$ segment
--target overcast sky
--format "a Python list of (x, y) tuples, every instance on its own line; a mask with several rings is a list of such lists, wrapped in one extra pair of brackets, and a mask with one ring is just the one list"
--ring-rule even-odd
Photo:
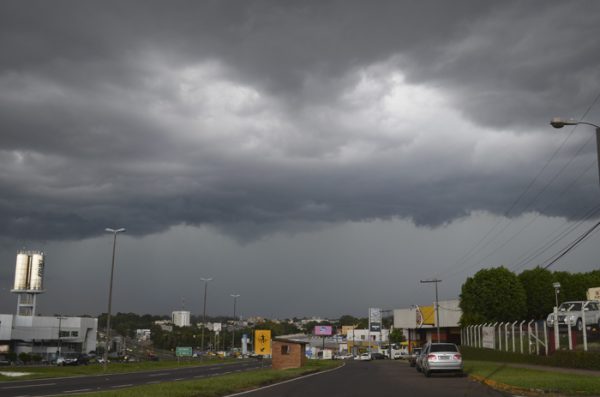
[[(208, 315), (233, 313), (232, 293), (240, 294), (237, 311), (244, 316), (367, 315), (368, 307), (399, 308), (433, 301), (433, 286), (418, 283), (422, 278), (441, 277), (440, 299), (456, 299), (464, 279), (483, 267), (504, 265), (518, 272), (542, 264), (596, 222), (600, 195), (593, 128), (585, 126), (552, 129), (548, 122), (554, 115), (600, 123), (600, 24), (600, 4), (596, 1), (256, 1), (47, 1), (3, 0), (0, 9), (0, 312), (14, 313), (17, 298), (11, 294), (16, 253), (20, 248), (43, 250), (46, 255), (46, 291), (39, 302), (41, 313), (94, 314), (106, 311), (112, 240), (105, 227), (128, 229), (118, 238), (113, 311), (164, 314), (184, 307), (198, 315), (202, 306), (202, 276), (215, 278), (209, 285)], [(599, 268), (596, 234), (552, 267), (557, 270), (587, 271)]]

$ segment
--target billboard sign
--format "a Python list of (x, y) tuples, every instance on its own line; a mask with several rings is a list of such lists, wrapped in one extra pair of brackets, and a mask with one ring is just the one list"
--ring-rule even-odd
[(314, 335), (319, 336), (331, 336), (333, 333), (333, 327), (329, 325), (316, 325), (314, 328)]
[(379, 308), (369, 308), (369, 330), (372, 332), (380, 332), (381, 330), (381, 324), (382, 320), (381, 309)]
[(271, 351), (271, 330), (256, 330), (255, 333), (254, 346), (255, 350), (255, 354), (262, 355), (268, 355), (272, 354)]
[(590, 300), (599, 300), (600, 302), (600, 287), (596, 288), (589, 288), (587, 292), (587, 299)]

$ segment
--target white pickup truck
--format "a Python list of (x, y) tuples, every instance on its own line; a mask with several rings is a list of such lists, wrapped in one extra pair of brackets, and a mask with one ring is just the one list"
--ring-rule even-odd
[[(585, 319), (585, 324), (600, 327), (600, 302), (596, 301), (570, 301), (564, 302), (558, 307), (558, 325), (568, 325), (575, 328), (579, 331), (583, 330), (582, 307), (584, 307)], [(554, 312), (548, 315), (546, 323), (548, 327), (554, 327)]]

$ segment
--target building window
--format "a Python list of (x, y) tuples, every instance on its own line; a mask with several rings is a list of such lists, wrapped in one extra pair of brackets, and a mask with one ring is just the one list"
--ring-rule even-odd
[(78, 337), (78, 333), (79, 335), (78, 331), (72, 331), (71, 334), (72, 337)]
[(282, 345), (281, 348), (281, 354), (284, 355), (289, 355), (291, 351), (290, 346), (288, 345)]

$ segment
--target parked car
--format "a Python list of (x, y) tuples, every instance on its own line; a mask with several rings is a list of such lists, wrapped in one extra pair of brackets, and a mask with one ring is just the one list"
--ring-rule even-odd
[[(567, 302), (563, 302), (558, 308), (558, 312), (557, 316), (559, 325), (568, 325), (575, 328), (579, 331), (583, 330), (582, 307), (584, 307), (586, 325), (591, 325), (600, 327), (600, 303), (597, 301), (569, 301)], [(548, 327), (554, 327), (554, 312), (548, 315), (546, 323)]]
[(421, 372), (422, 370), (422, 365), (424, 350), (424, 348), (422, 347), (420, 352), (419, 353), (415, 358), (415, 368), (417, 372)]
[(55, 362), (57, 366), (74, 366), (78, 365), (78, 358), (76, 357), (72, 357), (61, 356), (57, 357), (56, 362)]
[(409, 364), (411, 367), (415, 367), (416, 365), (416, 358), (420, 355), (422, 348), (418, 347), (417, 348), (413, 348), (413, 349), (412, 353), (408, 356), (408, 360)]
[(369, 361), (372, 359), (371, 354), (371, 353), (366, 352), (368, 353), (363, 353), (357, 356), (355, 356), (354, 360), (365, 361)]
[(455, 372), (461, 375), (463, 374), (463, 368), (462, 355), (461, 355), (457, 345), (452, 343), (429, 343), (425, 345), (421, 354), (421, 370), (427, 378), (434, 372)]
[(381, 360), (386, 358), (386, 356), (382, 353), (374, 352), (376, 353), (371, 353), (371, 358), (374, 360)]

